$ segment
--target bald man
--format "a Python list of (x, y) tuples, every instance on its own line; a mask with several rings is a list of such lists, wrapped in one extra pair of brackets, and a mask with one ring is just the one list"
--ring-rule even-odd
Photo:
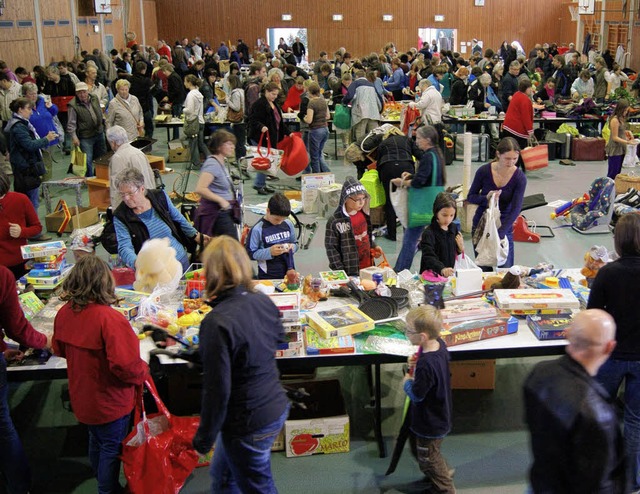
[(608, 358), (615, 347), (615, 322), (609, 314), (599, 309), (589, 309), (577, 314), (567, 332), (568, 345), (566, 349), (567, 354), (559, 359), (538, 363), (525, 382), (524, 393), (526, 421), (531, 434), (531, 445), (534, 459), (530, 474), (530, 482), (534, 493), (594, 493), (623, 494), (627, 492), (624, 458), (624, 446), (615, 410), (608, 400), (608, 394), (594, 378), (599, 368)]

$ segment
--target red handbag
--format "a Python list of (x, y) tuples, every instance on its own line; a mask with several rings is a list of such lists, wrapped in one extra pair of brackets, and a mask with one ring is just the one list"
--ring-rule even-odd
[(521, 151), (520, 154), (524, 163), (526, 171), (537, 170), (548, 166), (549, 162), (548, 144), (537, 144), (537, 141), (531, 140), (530, 145)]
[(305, 170), (309, 163), (309, 158), (306, 147), (299, 133), (293, 133), (289, 136), (285, 136), (278, 144), (277, 149), (284, 151), (280, 165), (280, 169), (288, 176), (296, 176)]
[[(270, 138), (268, 132), (261, 133), (257, 149), (258, 156), (253, 158), (251, 162), (251, 167), (258, 171), (268, 171), (271, 167), (271, 160), (269, 157), (271, 150), (270, 142)], [(267, 152), (266, 156), (262, 156), (261, 149), (263, 138), (266, 134), (267, 148)]]
[(199, 425), (200, 417), (178, 417), (171, 415), (159, 396), (152, 380), (146, 379), (145, 385), (156, 402), (159, 412), (146, 416), (142, 395), (142, 387), (137, 391), (134, 429), (123, 441), (122, 461), (129, 491), (133, 494), (178, 494), (189, 476), (198, 463), (198, 456), (191, 443)]

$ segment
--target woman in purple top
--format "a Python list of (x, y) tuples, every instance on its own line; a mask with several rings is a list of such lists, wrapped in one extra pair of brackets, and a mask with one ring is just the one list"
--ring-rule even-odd
[(520, 148), (516, 140), (510, 137), (506, 137), (500, 141), (497, 147), (495, 160), (480, 167), (475, 174), (473, 182), (469, 190), (468, 201), (479, 206), (473, 219), (472, 232), (476, 229), (481, 218), (489, 203), (489, 200), (493, 194), (497, 194), (499, 198), (500, 217), (501, 225), (498, 232), (501, 239), (507, 236), (509, 245), (509, 251), (506, 263), (498, 267), (511, 267), (514, 262), (513, 224), (520, 213), (527, 181), (525, 175), (516, 165), (520, 154)]

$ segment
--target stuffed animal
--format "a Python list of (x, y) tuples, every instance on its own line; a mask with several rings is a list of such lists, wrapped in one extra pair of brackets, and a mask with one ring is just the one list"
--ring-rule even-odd
[(492, 283), (489, 285), (489, 277), (485, 283), (492, 289), (516, 289), (520, 288), (522, 270), (520, 266), (512, 266), (504, 275), (501, 280), (495, 281), (491, 278)]
[(610, 256), (605, 246), (594, 245), (584, 256), (585, 265), (581, 270), (581, 274), (586, 278), (584, 280), (580, 280), (580, 284), (589, 288), (590, 288), (600, 268), (610, 261)]
[(170, 242), (168, 238), (162, 238), (160, 239), (151, 239), (145, 242), (139, 252), (135, 263), (136, 273), (136, 280), (133, 285), (135, 290), (150, 293), (159, 285), (168, 285), (174, 282), (176, 283), (176, 289), (182, 272), (182, 265), (176, 258), (176, 250), (170, 246)]

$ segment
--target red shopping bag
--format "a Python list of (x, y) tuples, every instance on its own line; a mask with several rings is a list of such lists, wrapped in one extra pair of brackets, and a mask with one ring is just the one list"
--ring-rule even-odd
[(178, 417), (171, 415), (159, 396), (152, 380), (146, 379), (145, 385), (155, 400), (159, 413), (146, 416), (142, 395), (142, 389), (137, 393), (135, 415), (135, 428), (123, 441), (122, 461), (129, 491), (133, 494), (178, 494), (184, 483), (198, 463), (198, 456), (191, 443), (199, 424), (199, 417)]
[[(270, 138), (268, 133), (262, 133), (259, 140), (257, 150), (258, 156), (253, 158), (249, 165), (257, 171), (266, 171), (270, 169), (272, 162), (269, 157), (271, 149)], [(266, 155), (263, 155), (261, 149), (263, 138), (266, 134), (267, 150)]]
[(290, 136), (286, 136), (278, 143), (277, 148), (284, 151), (280, 165), (280, 169), (288, 176), (295, 176), (303, 172), (309, 164), (309, 158), (306, 147), (299, 133), (292, 133)]
[(548, 144), (540, 144), (533, 147), (527, 147), (520, 152), (521, 156), (527, 171), (537, 170), (548, 166), (549, 162), (548, 148)]

